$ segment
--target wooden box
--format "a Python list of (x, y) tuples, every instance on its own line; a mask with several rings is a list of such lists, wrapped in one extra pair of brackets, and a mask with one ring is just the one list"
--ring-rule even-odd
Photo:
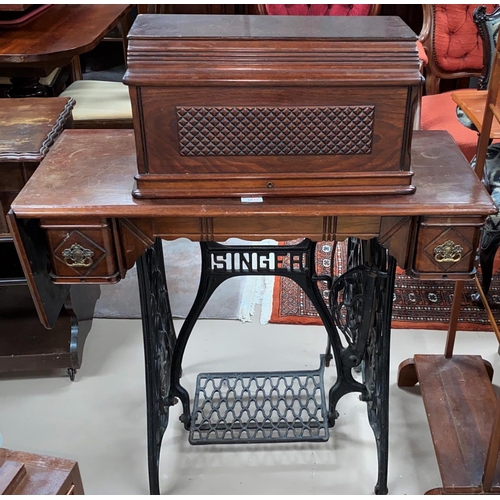
[(342, 194), (397, 194), (413, 192), (410, 152), (414, 112), (421, 82), (415, 34), (398, 17), (340, 17), (140, 15), (128, 35), (128, 69), (123, 81), (130, 86), (138, 160), (135, 196), (141, 198), (248, 196), (300, 196)]
[(71, 460), (10, 450), (0, 447), (0, 495), (84, 495), (82, 482), (77, 462)]

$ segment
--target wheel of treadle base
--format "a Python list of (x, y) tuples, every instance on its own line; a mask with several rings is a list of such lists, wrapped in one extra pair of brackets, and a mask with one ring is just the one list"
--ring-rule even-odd
[(68, 368), (67, 372), (69, 377), (71, 381), (73, 381), (75, 380), (76, 370), (72, 368)]

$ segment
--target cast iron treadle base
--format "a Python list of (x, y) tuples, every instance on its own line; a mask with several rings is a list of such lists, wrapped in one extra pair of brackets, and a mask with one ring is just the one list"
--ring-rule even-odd
[(189, 438), (189, 442), (194, 445), (208, 444), (286, 442), (311, 441), (327, 441), (329, 437), (328, 418), (324, 387), (324, 372), (325, 362), (322, 354), (319, 369), (307, 371), (230, 373), (203, 373), (198, 375)]

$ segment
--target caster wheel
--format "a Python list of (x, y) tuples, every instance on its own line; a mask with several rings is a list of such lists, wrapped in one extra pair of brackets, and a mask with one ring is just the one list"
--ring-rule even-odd
[(73, 381), (75, 380), (76, 370), (72, 368), (68, 368), (67, 372), (69, 377), (71, 381)]

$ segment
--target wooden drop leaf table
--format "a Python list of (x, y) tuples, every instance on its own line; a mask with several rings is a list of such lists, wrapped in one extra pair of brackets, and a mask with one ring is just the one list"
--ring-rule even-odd
[[(416, 278), (464, 280), (474, 276), (475, 254), (482, 225), (488, 215), (496, 212), (495, 206), (449, 134), (439, 131), (415, 131), (412, 143), (413, 194), (311, 197), (264, 197), (261, 203), (244, 203), (240, 198), (138, 199), (133, 197), (136, 158), (133, 130), (69, 130), (64, 132), (12, 205), (8, 221), (43, 325), (51, 329), (71, 283), (117, 283), (137, 261), (145, 344), (150, 492), (159, 494), (158, 470), (162, 437), (168, 423), (169, 409), (177, 398), (183, 404), (182, 420), (192, 444), (201, 444), (300, 441), (325, 441), (338, 418), (336, 403), (347, 393), (358, 392), (367, 405), (369, 421), (373, 429), (378, 451), (377, 493), (387, 493), (389, 356), (391, 308), (396, 263)], [(206, 301), (219, 284), (233, 276), (275, 273), (292, 279), (302, 286), (317, 308), (327, 330), (328, 346), (318, 371), (199, 374), (194, 399), (181, 384), (182, 357), (192, 329)], [(178, 335), (174, 332), (160, 242), (182, 237), (201, 242), (202, 272), (198, 296)], [(348, 271), (340, 277), (317, 276), (314, 260), (315, 241), (349, 239)], [(219, 245), (231, 236), (250, 240), (306, 238), (295, 247), (244, 247)], [(323, 370), (333, 358), (337, 379), (333, 387), (324, 389)], [(331, 292), (328, 305), (318, 290), (317, 281), (326, 281)], [(362, 383), (353, 377), (353, 369), (360, 367), (363, 375)], [(261, 419), (250, 416), (252, 405), (261, 412)], [(304, 389), (306, 397), (297, 396)]]
[(91, 327), (95, 304), (99, 296), (99, 286), (72, 286), (63, 306), (57, 313), (58, 317), (49, 333), (41, 325), (7, 225), (6, 215), (13, 201), (64, 129), (72, 127), (72, 111), (75, 101), (70, 98), (59, 98), (3, 99), (0, 108), (0, 340), (0, 373), (56, 370), (65, 369), (73, 380), (77, 369), (81, 366), (85, 339)]

